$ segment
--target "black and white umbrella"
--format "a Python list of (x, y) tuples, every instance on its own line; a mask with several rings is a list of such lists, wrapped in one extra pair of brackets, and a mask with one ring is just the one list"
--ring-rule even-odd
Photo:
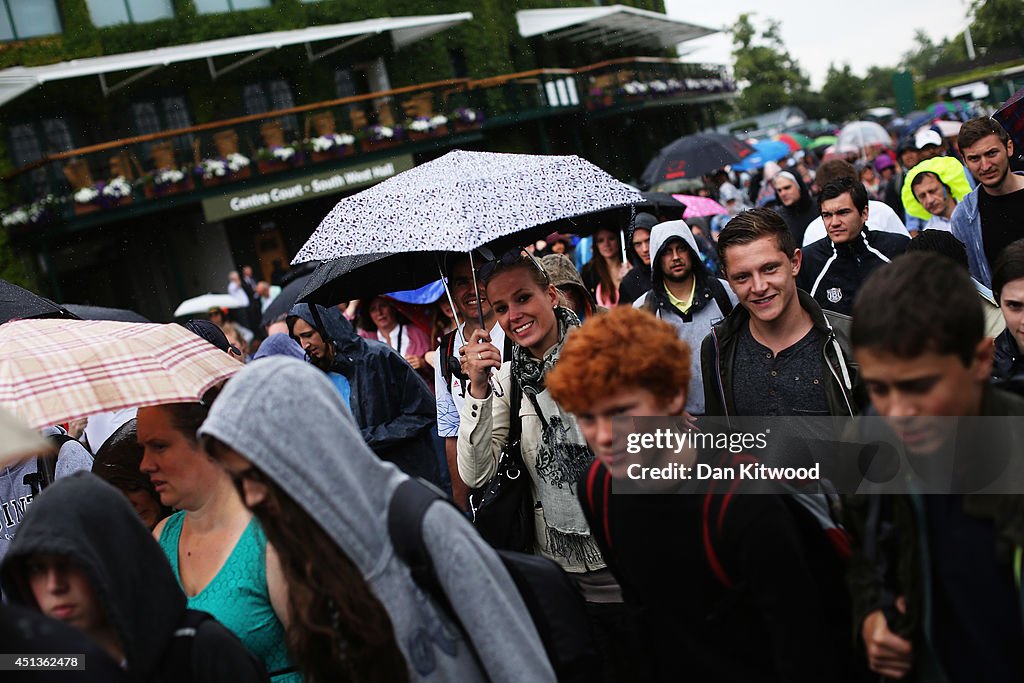
[[(468, 252), (485, 245), (515, 244), (514, 239), (524, 243), (534, 233), (541, 237), (559, 226), (565, 233), (592, 231), (594, 221), (609, 220), (607, 212), (622, 209), (627, 223), (631, 205), (643, 200), (638, 191), (577, 156), (551, 156), (462, 151), (456, 150), (338, 202), (295, 257), (294, 263), (379, 253), (430, 252)], [(553, 225), (563, 221), (572, 221), (571, 225)]]

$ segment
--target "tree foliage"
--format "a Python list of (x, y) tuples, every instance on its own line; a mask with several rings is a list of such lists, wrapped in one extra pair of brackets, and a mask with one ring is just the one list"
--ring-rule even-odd
[(1018, 48), (1024, 45), (1024, 3), (1019, 0), (973, 0), (970, 11), (972, 19), (970, 26), (972, 38), (976, 48), (987, 49)]
[(742, 14), (732, 28), (734, 67), (734, 75), (744, 89), (737, 99), (737, 106), (743, 115), (753, 115), (791, 104), (799, 105), (800, 101), (807, 98), (810, 91), (808, 77), (787, 50), (780, 36), (781, 25), (775, 20), (768, 20), (760, 31), (754, 24), (751, 14)]

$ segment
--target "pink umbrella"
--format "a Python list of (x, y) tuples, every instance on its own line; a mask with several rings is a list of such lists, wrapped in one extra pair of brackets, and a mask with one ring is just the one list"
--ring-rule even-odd
[(683, 216), (683, 219), (727, 214), (728, 212), (723, 206), (712, 198), (699, 196), (680, 194), (671, 195), (686, 206)]

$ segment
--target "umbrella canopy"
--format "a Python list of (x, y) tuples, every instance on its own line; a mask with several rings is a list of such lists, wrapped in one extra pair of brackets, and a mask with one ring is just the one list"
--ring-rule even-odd
[(644, 201), (636, 206), (637, 213), (646, 212), (664, 221), (683, 219), (687, 207), (677, 197), (684, 196), (660, 192), (642, 192)]
[(735, 165), (754, 152), (754, 147), (732, 136), (718, 133), (698, 133), (680, 138), (660, 150), (659, 154), (651, 161), (643, 172), (642, 179), (648, 186), (655, 186), (667, 181), (700, 177), (728, 165)]
[(75, 316), (62, 307), (48, 299), (7, 281), (0, 280), (0, 324), (11, 320), (47, 317), (52, 318), (74, 318)]
[[(448, 251), (465, 253), (486, 244), (514, 236), (525, 239), (527, 230), (541, 237), (560, 227), (551, 224), (573, 218), (579, 224), (563, 232), (579, 232), (579, 226), (588, 224), (587, 215), (627, 207), (641, 200), (639, 192), (577, 156), (552, 156), (474, 152), (456, 150), (339, 201), (294, 258), (293, 263), (333, 259), (361, 254)], [(389, 286), (384, 291), (413, 287)]]
[(313, 270), (290, 281), (271, 302), (262, 314), (260, 325), (264, 328), (272, 323), (275, 318), (287, 313), (300, 297), (312, 275)]
[(677, 194), (673, 196), (686, 205), (686, 210), (683, 215), (683, 219), (727, 214), (728, 212), (720, 203), (709, 197)]
[(140, 314), (130, 310), (124, 309), (74, 304), (65, 304), (65, 308), (79, 318), (83, 320), (103, 320), (124, 322), (147, 323), (152, 322)]
[(1015, 152), (1019, 154), (1024, 148), (1024, 88), (1020, 88), (993, 116), (1003, 127), (1008, 132), (1014, 143)]
[(826, 135), (824, 136), (820, 136), (811, 141), (811, 148), (815, 148), (828, 147), (836, 144), (837, 140), (837, 136)]
[(46, 319), (13, 321), (0, 327), (0, 404), (32, 427), (39, 428), (102, 412), (165, 403), (197, 401), (207, 389), (242, 368), (240, 362), (179, 325)]
[(428, 284), (438, 278), (441, 272), (440, 266), (447, 255), (443, 252), (407, 252), (398, 254), (384, 254), (380, 253), (345, 257), (321, 263), (316, 269), (299, 296), (299, 301), (331, 306), (347, 300), (368, 298), (384, 292), (413, 290)]
[(880, 124), (870, 121), (858, 121), (846, 125), (840, 132), (836, 142), (837, 150), (841, 152), (859, 152), (865, 148), (875, 145), (888, 146), (892, 144), (890, 134)]
[(769, 162), (779, 160), (788, 157), (792, 152), (788, 144), (782, 141), (774, 140), (766, 140), (755, 143), (755, 153), (748, 156), (732, 168), (738, 171), (746, 171), (760, 168)]
[(813, 141), (808, 137), (799, 133), (783, 133), (776, 136), (775, 139), (786, 143), (792, 152), (801, 149), (812, 147)]
[(244, 307), (240, 301), (231, 295), (225, 294), (217, 294), (209, 293), (185, 300), (178, 306), (174, 313), (174, 317), (182, 317), (203, 314), (214, 308), (224, 308), (231, 309)]
[(0, 409), (0, 467), (6, 466), (26, 457), (33, 456), (51, 451), (53, 447), (51, 443), (37, 432), (30, 429), (23, 424), (15, 417), (5, 410)]
[(924, 131), (930, 130), (934, 127), (938, 128), (941, 136), (945, 138), (957, 136), (963, 123), (959, 121), (937, 120), (920, 127), (915, 131), (915, 135)]
[(444, 296), (445, 289), (443, 282), (439, 279), (422, 287), (411, 290), (405, 290), (389, 293), (388, 296), (396, 301), (408, 304), (423, 305), (427, 305), (436, 302)]

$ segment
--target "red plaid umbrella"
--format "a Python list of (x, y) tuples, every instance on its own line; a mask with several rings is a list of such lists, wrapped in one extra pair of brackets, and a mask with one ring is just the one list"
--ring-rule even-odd
[(168, 403), (197, 401), (207, 389), (242, 368), (241, 363), (179, 325), (48, 319), (13, 321), (0, 326), (0, 405), (31, 426), (38, 428), (106, 411)]
[(1013, 140), (1016, 153), (1020, 153), (1024, 148), (1024, 88), (1020, 88), (993, 116), (1007, 131)]

